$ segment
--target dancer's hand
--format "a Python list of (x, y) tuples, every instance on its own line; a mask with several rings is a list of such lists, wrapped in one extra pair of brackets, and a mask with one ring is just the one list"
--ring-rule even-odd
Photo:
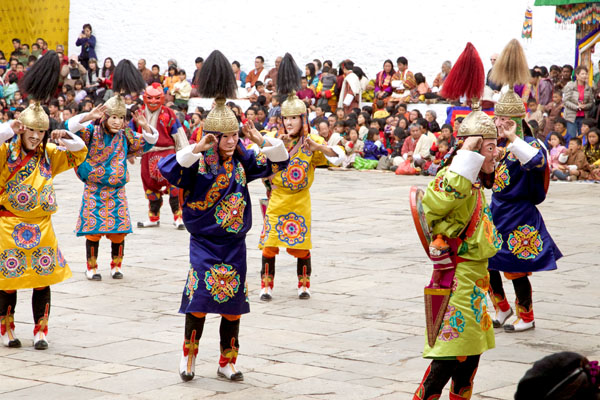
[(464, 150), (479, 152), (481, 148), (483, 142), (483, 138), (480, 136), (471, 136), (467, 138), (466, 138), (462, 147), (463, 151)]
[(135, 123), (145, 131), (147, 132), (151, 132), (151, 130), (149, 126), (146, 118), (142, 109), (138, 109), (132, 116)]
[(502, 127), (504, 132), (504, 137), (511, 143), (512, 143), (517, 139), (516, 130), (517, 125), (515, 121), (511, 120), (507, 120), (502, 123)]
[(259, 131), (256, 128), (253, 122), (249, 120), (243, 125), (242, 130), (244, 136), (251, 140), (253, 142), (260, 146), (263, 142), (263, 138)]
[(65, 143), (61, 140), (64, 139), (70, 139), (71, 137), (67, 131), (63, 129), (56, 129), (58, 130), (53, 130), (50, 135), (50, 137), (54, 142), (59, 144), (59, 145), (64, 147)]
[(20, 120), (14, 119), (16, 120), (12, 120), (9, 124), (11, 128), (15, 134), (19, 134), (24, 128), (24, 126)]
[(83, 118), (80, 121), (81, 124), (88, 121), (92, 121), (100, 119), (103, 117), (106, 111), (107, 107), (104, 105), (100, 105), (96, 107), (95, 107)]
[(206, 151), (212, 147), (217, 141), (216, 137), (212, 134), (206, 134), (195, 146), (192, 153), (197, 154)]

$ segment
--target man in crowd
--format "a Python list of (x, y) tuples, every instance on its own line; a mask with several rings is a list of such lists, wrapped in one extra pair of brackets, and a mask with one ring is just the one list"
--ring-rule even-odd
[(151, 84), (150, 83), (152, 79), (152, 71), (147, 68), (146, 65), (146, 60), (141, 58), (138, 62), (138, 69), (141, 73), (142, 77), (147, 84)]
[(264, 58), (261, 56), (257, 56), (255, 59), (255, 68), (247, 75), (246, 80), (246, 89), (250, 90), (251, 88), (255, 86), (256, 82), (259, 81), (264, 82), (265, 78), (266, 72), (264, 68)]

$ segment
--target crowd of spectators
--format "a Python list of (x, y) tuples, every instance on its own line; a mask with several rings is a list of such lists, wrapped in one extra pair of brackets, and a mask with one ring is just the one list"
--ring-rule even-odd
[[(422, 115), (418, 109), (409, 110), (411, 104), (447, 102), (439, 94), (452, 65), (450, 61), (445, 61), (430, 85), (423, 73), (410, 71), (408, 59), (402, 56), (394, 61), (384, 60), (380, 73), (368, 78), (361, 68), (348, 59), (335, 64), (330, 60), (315, 59), (303, 65), (301, 87), (297, 94), (308, 106), (310, 126), (332, 146), (342, 146), (347, 153), (344, 168), (393, 170), (398, 174), (415, 174), (434, 175), (448, 152), (454, 146), (456, 133), (463, 118), (454, 119), (454, 124), (438, 124), (436, 112), (431, 108)], [(600, 73), (595, 74), (591, 86), (587, 68), (553, 65), (532, 67), (530, 82), (514, 88), (527, 108), (526, 121), (533, 135), (547, 146), (551, 160), (552, 178), (563, 180), (600, 179), (600, 150), (598, 122), (600, 111)], [(96, 40), (90, 25), (85, 24), (75, 44), (81, 48), (81, 55), (67, 57), (61, 44), (54, 49), (61, 62), (60, 89), (47, 105), (49, 116), (57, 121), (64, 121), (76, 114), (89, 111), (112, 96), (112, 83), (115, 61), (108, 56), (100, 64), (95, 51)], [(228, 103), (240, 121), (240, 127), (250, 120), (262, 133), (282, 128), (280, 105), (284, 98), (276, 91), (277, 76), (281, 56), (274, 59), (274, 68), (266, 69), (263, 56), (257, 56), (252, 69), (246, 72), (238, 61), (232, 61), (232, 70), (238, 84), (238, 101)], [(166, 106), (174, 109), (192, 141), (201, 136), (203, 121), (209, 111), (199, 107), (188, 109), (189, 100), (197, 96), (198, 75), (203, 63), (203, 57), (196, 57), (194, 72), (188, 73), (180, 67), (175, 59), (169, 59), (165, 69), (154, 63), (149, 69), (145, 58), (137, 61), (139, 71), (148, 85), (157, 82), (164, 87)], [(19, 89), (19, 83), (27, 69), (49, 50), (44, 38), (39, 38), (30, 46), (17, 38), (13, 40), (14, 49), (7, 58), (0, 50), (0, 121), (15, 119), (27, 104), (27, 98)], [(345, 81), (351, 82), (360, 102), (350, 105), (344, 103), (345, 95), (342, 91)], [(490, 80), (488, 72), (485, 100), (493, 102), (503, 89)], [(143, 93), (133, 93), (124, 97), (130, 114), (142, 103)], [(498, 55), (494, 54), (489, 58), (493, 66)], [(467, 103), (455, 102), (458, 107)]]

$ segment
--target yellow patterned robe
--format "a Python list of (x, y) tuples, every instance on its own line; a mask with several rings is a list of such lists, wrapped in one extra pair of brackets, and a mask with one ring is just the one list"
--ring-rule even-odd
[(53, 177), (80, 164), (86, 158), (87, 150), (85, 146), (81, 150), (73, 152), (49, 143), (46, 148), (46, 157), (38, 147), (38, 153), (7, 182), (9, 176), (20, 161), (10, 163), (9, 158), (9, 143), (0, 144), (0, 188), (7, 188), (0, 198), (0, 206), (16, 216), (0, 216), (0, 290), (11, 290), (42, 287), (61, 282), (71, 277), (71, 271), (59, 249), (50, 216), (56, 212), (57, 205), (53, 182)]
[[(315, 167), (321, 165), (327, 165), (327, 159), (323, 153), (305, 150), (301, 146), (295, 154), (290, 153), (290, 161), (284, 170), (275, 171), (277, 165), (273, 166), (274, 175), (270, 178), (272, 190), (267, 209), (262, 233), (259, 244), (259, 248), (270, 247), (278, 247), (300, 249), (311, 249), (311, 200), (309, 190), (314, 180)], [(318, 144), (327, 144), (321, 136), (312, 133), (308, 136)], [(276, 133), (267, 133), (268, 136), (275, 137)]]

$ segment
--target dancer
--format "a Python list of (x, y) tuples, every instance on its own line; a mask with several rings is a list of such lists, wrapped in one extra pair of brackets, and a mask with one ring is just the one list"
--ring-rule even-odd
[[(157, 166), (160, 160), (170, 154), (174, 153), (189, 144), (183, 127), (172, 109), (164, 106), (164, 93), (160, 83), (154, 83), (147, 87), (144, 94), (144, 105), (140, 108), (150, 126), (158, 131), (159, 138), (155, 146), (143, 154), (141, 161), (141, 174), (144, 191), (149, 204), (149, 220), (137, 223), (138, 228), (156, 227), (160, 226), (160, 210), (163, 205), (163, 194), (169, 194), (169, 202), (174, 218), (174, 226), (180, 230), (184, 229), (179, 201), (179, 189), (169, 184), (160, 173)], [(137, 125), (134, 119), (128, 125), (133, 130), (142, 133), (142, 127)]]
[[(78, 177), (85, 183), (81, 209), (76, 228), (77, 236), (86, 236), (87, 279), (99, 281), (103, 278), (98, 271), (97, 260), (100, 239), (103, 235), (111, 241), (111, 278), (116, 279), (123, 279), (122, 262), (124, 254), (125, 236), (132, 231), (126, 194), (125, 185), (129, 180), (126, 158), (142, 149), (149, 150), (158, 139), (158, 132), (149, 125), (143, 113), (138, 110), (133, 117), (136, 123), (142, 130), (141, 135), (125, 126), (126, 106), (120, 94), (140, 91), (146, 86), (140, 73), (129, 60), (122, 60), (115, 69), (113, 81), (113, 88), (117, 94), (100, 107), (88, 114), (82, 114), (74, 117), (68, 121), (69, 126), (76, 126), (77, 132), (90, 149), (87, 157), (77, 170)], [(90, 115), (95, 122), (86, 126), (82, 123), (90, 120)]]
[(208, 115), (204, 123), (202, 139), (198, 143), (190, 145), (160, 161), (159, 170), (169, 183), (184, 190), (183, 219), (187, 229), (190, 233), (190, 266), (179, 312), (186, 315), (183, 351), (179, 369), (182, 380), (188, 381), (194, 378), (196, 357), (207, 313), (221, 314), (220, 337), (221, 356), (219, 362), (218, 375), (234, 381), (243, 380), (243, 373), (235, 368), (239, 347), (238, 337), (241, 315), (249, 312), (246, 279), (246, 234), (251, 228), (251, 204), (247, 183), (255, 179), (270, 176), (277, 165), (280, 170), (287, 165), (288, 154), (281, 140), (272, 138), (263, 138), (250, 121), (247, 125), (248, 138), (261, 148), (258, 154), (244, 148), (238, 137), (239, 124), (235, 115), (225, 104), (226, 99), (235, 97), (237, 85), (229, 63), (222, 53), (214, 51), (206, 60), (199, 75), (199, 92), (202, 97), (215, 97), (216, 106)]
[(315, 133), (309, 132), (310, 128), (307, 118), (306, 104), (295, 95), (300, 86), (299, 70), (291, 55), (287, 52), (280, 65), (277, 85), (279, 93), (288, 96), (281, 106), (281, 114), (283, 118), (283, 126), (279, 132), (269, 132), (267, 136), (281, 138), (290, 154), (289, 164), (284, 169), (277, 169), (267, 184), (271, 189), (259, 245), (262, 250), (261, 285), (260, 300), (271, 301), (275, 271), (275, 259), (280, 247), (286, 248), (288, 253), (297, 258), (298, 296), (302, 299), (310, 299), (311, 253), (311, 206), (309, 190), (313, 182), (315, 166), (326, 165), (328, 161), (334, 165), (340, 165), (344, 158), (344, 153), (340, 146), (329, 147), (321, 136)]
[[(424, 213), (432, 234), (449, 245), (451, 256), (442, 270), (435, 269), (430, 286), (440, 288), (440, 272), (453, 275), (448, 283), (451, 291), (439, 330), (433, 332), (433, 341), (428, 340), (423, 353), (423, 357), (433, 359), (427, 370), (423, 379), (414, 396), (413, 400), (438, 399), (446, 383), (451, 379), (450, 399), (469, 399), (472, 393), (473, 381), (482, 353), (495, 347), (494, 334), (491, 319), (487, 311), (486, 295), (489, 284), (487, 260), (498, 251), (496, 234), (484, 193), (484, 187), (492, 187), (495, 165), (497, 132), (493, 121), (479, 107), (479, 100), (482, 96), (485, 76), (482, 63), (476, 50), (469, 42), (446, 80), (442, 92), (444, 98), (455, 99), (464, 95), (473, 100), (471, 113), (465, 118), (458, 131), (456, 145), (451, 151), (451, 155), (428, 186), (422, 202)], [(427, 323), (428, 337), (433, 326)]]
[[(520, 332), (535, 328), (532, 299), (532, 289), (528, 276), (535, 271), (553, 270), (557, 268), (556, 261), (563, 256), (547, 231), (542, 217), (536, 206), (545, 200), (549, 175), (547, 150), (532, 134), (524, 135), (529, 129), (524, 119), (526, 112), (523, 103), (513, 90), (513, 85), (528, 82), (530, 75), (523, 49), (517, 40), (513, 39), (505, 48), (495, 64), (490, 77), (495, 82), (502, 85), (509, 84), (509, 90), (502, 95), (495, 107), (495, 113), (498, 129), (500, 146), (505, 147), (496, 171), (491, 207), (494, 222), (500, 234), (502, 247), (496, 256), (490, 259), (489, 265), (490, 275), (490, 293), (496, 312), (494, 327), (504, 326), (505, 332)], [(504, 324), (513, 314), (504, 291), (500, 270), (513, 284), (516, 297), (515, 305), (517, 318), (512, 324)], [(504, 128), (507, 120), (514, 120), (518, 128), (514, 134)]]
[[(17, 301), (17, 290), (33, 288), (32, 303), (34, 325), (34, 348), (38, 350), (48, 349), (48, 322), (51, 304), (51, 285), (64, 281), (72, 276), (71, 271), (59, 249), (50, 216), (57, 211), (56, 197), (53, 185), (53, 177), (78, 165), (86, 158), (87, 150), (82, 140), (66, 130), (50, 130), (50, 120), (40, 104), (48, 99), (58, 88), (60, 64), (55, 52), (50, 51), (36, 62), (24, 76), (21, 88), (34, 102), (20, 114), (19, 119), (0, 125), (0, 233), (0, 315), (0, 334), (3, 344), (8, 347), (21, 347), (21, 341), (15, 337), (14, 313)], [(60, 144), (48, 143), (49, 138)]]

